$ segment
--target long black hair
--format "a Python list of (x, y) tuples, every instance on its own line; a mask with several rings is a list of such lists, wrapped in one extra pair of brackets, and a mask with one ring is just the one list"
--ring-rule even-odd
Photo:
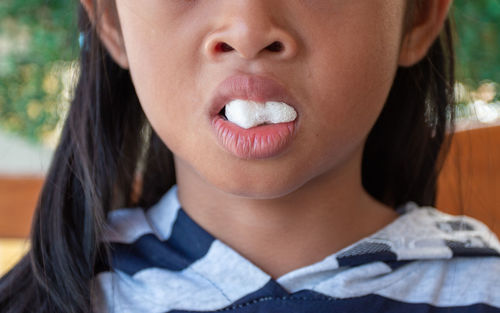
[[(96, 266), (108, 258), (108, 247), (102, 241), (106, 214), (117, 207), (139, 205), (146, 208), (155, 203), (176, 181), (172, 154), (151, 128), (142, 110), (128, 71), (121, 68), (113, 61), (103, 46), (84, 9), (79, 6), (79, 29), (85, 36), (85, 43), (81, 50), (79, 79), (69, 113), (33, 218), (30, 250), (15, 267), (0, 280), (0, 311), (5, 312), (37, 312), (64, 313), (91, 312), (92, 287), (91, 282), (96, 270)], [(454, 116), (453, 104), (454, 62), (450, 22), (446, 21), (442, 34), (434, 43), (425, 58), (412, 67), (398, 69), (391, 91), (384, 108), (366, 142), (362, 164), (362, 181), (365, 189), (378, 200), (394, 208), (410, 200), (423, 205), (434, 205), (436, 195), (436, 180), (448, 148), (447, 131), (453, 130)], [(147, 186), (137, 198), (132, 196), (137, 177), (141, 177), (142, 185)]]

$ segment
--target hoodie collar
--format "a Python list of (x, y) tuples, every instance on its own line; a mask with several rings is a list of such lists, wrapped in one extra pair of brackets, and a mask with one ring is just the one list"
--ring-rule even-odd
[(339, 277), (345, 285), (345, 279), (354, 281), (362, 279), (377, 278), (377, 287), (392, 283), (398, 276), (388, 274), (409, 262), (421, 260), (440, 260), (458, 257), (499, 256), (500, 245), (495, 235), (482, 223), (469, 217), (448, 215), (430, 207), (419, 207), (415, 202), (409, 202), (398, 209), (399, 217), (384, 228), (331, 255), (316, 263), (296, 269), (274, 280), (270, 276), (230, 247), (215, 238), (188, 216), (179, 203), (177, 195), (177, 187), (173, 186), (158, 204), (146, 211), (139, 209), (133, 209), (133, 216), (121, 210), (110, 215), (110, 230), (108, 238), (113, 248), (112, 267), (132, 276), (144, 269), (155, 267), (178, 273), (189, 271), (201, 276), (215, 285), (232, 301), (271, 284), (273, 289), (282, 288), (290, 292), (311, 288), (327, 280), (331, 282), (333, 277)]

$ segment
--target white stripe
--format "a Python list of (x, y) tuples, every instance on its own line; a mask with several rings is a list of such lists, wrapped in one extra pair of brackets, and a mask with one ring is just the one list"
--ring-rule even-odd
[[(389, 225), (368, 238), (364, 240), (368, 242), (379, 242), (387, 244), (396, 255), (398, 260), (431, 259), (452, 258), (453, 254), (451, 249), (446, 244), (446, 240), (462, 242), (475, 247), (483, 247), (486, 245), (494, 249), (499, 250), (500, 245), (495, 235), (482, 223), (472, 218), (461, 216), (453, 216), (428, 207), (418, 208), (411, 208), (408, 212)], [(474, 229), (470, 230), (447, 231), (438, 227), (438, 223), (445, 223), (447, 222), (466, 223), (471, 225)]]
[[(115, 273), (107, 272), (97, 275), (97, 281), (100, 286), (101, 295), (93, 302), (97, 312), (144, 313), (161, 313), (172, 310), (215, 310), (231, 304), (215, 286), (199, 275), (189, 270), (175, 272), (154, 268), (148, 268), (137, 273), (132, 277), (119, 271)], [(107, 306), (102, 304), (107, 302)]]
[(161, 240), (165, 240), (170, 237), (180, 206), (177, 197), (177, 187), (174, 186), (162, 197), (160, 201), (148, 210), (146, 215), (143, 208), (127, 208), (111, 211), (108, 215), (108, 228), (105, 234), (105, 239), (110, 242), (127, 243), (132, 243), (137, 239), (143, 235), (150, 233), (156, 234)]
[(152, 207), (147, 211), (147, 215), (152, 227), (155, 229), (155, 233), (159, 236), (161, 240), (165, 240), (169, 238), (171, 234), (173, 226), (176, 220), (178, 212), (181, 206), (178, 200), (177, 193), (177, 187), (175, 184), (161, 199), (157, 204)]
[(146, 220), (143, 209), (139, 208), (134, 209), (122, 209), (111, 211), (108, 215), (108, 223), (109, 227), (107, 228), (104, 236), (106, 241), (122, 243), (131, 243), (144, 234), (151, 233), (152, 231), (148, 221)]
[(456, 306), (466, 306), (479, 303), (487, 304), (494, 307), (500, 308), (500, 259), (495, 257), (456, 258), (451, 260), (421, 261), (410, 264), (398, 270), (406, 274), (403, 279), (383, 289), (376, 291), (376, 294), (399, 301), (410, 303), (426, 303), (441, 307)]
[(383, 262), (375, 262), (363, 265), (352, 268), (343, 267), (339, 273), (332, 275), (325, 274), (323, 281), (309, 289), (336, 298), (348, 298), (364, 296), (370, 294), (374, 291), (387, 286), (405, 277), (398, 271), (391, 273), (392, 269)]
[(325, 280), (325, 277), (332, 277), (340, 271), (336, 255), (331, 255), (318, 262), (305, 267), (300, 268), (287, 273), (276, 279), (279, 284), (289, 292), (296, 292), (303, 289), (309, 289), (321, 282)]
[(216, 239), (212, 244), (206, 256), (191, 265), (190, 269), (199, 273), (218, 286), (223, 293), (233, 302), (248, 294), (261, 288), (270, 280), (270, 276), (268, 275), (228, 246)]
[[(149, 268), (142, 270), (131, 276), (119, 271), (117, 273), (105, 272), (99, 274), (96, 279), (100, 294), (96, 295), (94, 303), (97, 312), (112, 312), (109, 307), (113, 307), (115, 312), (165, 312), (171, 310), (217, 310), (229, 305), (248, 294), (260, 289), (269, 281), (270, 277), (229, 247), (215, 239), (205, 257), (197, 261), (183, 271), (178, 272), (155, 268)], [(106, 310), (105, 302), (109, 306)]]

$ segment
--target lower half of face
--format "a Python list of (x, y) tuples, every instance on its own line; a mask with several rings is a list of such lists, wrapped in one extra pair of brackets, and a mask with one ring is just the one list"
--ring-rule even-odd
[[(273, 198), (287, 194), (323, 176), (340, 174), (354, 161), (359, 162), (365, 139), (381, 111), (392, 84), (397, 65), (404, 13), (404, 1), (326, 0), (277, 0), (163, 1), (131, 2), (127, 0), (118, 0), (117, 4), (132, 76), (140, 101), (152, 126), (173, 153), (179, 166), (222, 191), (235, 195), (258, 198)], [(234, 76), (271, 80), (281, 87), (290, 98), (297, 113), (292, 134), (283, 147), (269, 154), (240, 154), (223, 144), (214, 126), (214, 117), (210, 111), (217, 94), (231, 92), (232, 88), (221, 90), (221, 84)], [(257, 97), (261, 102), (279, 100), (281, 96), (262, 94), (252, 89), (245, 95), (240, 90), (229, 96), (234, 98)], [(282, 45), (277, 49), (269, 48), (274, 41)]]

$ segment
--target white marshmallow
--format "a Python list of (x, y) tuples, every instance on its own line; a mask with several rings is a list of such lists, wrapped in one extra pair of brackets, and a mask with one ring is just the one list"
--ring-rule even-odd
[(228, 120), (243, 128), (247, 129), (265, 123), (279, 123), (290, 122), (296, 119), (297, 114), (294, 108), (283, 102), (276, 102), (270, 101), (263, 103), (252, 101), (237, 99), (226, 104), (225, 109), (225, 114)]

